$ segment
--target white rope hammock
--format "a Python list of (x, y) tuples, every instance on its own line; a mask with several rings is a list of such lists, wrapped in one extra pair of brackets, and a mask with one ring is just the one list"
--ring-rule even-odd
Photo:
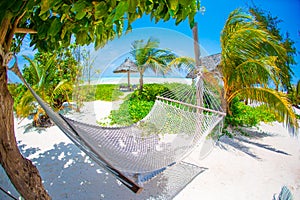
[[(197, 87), (182, 84), (175, 88), (171, 88), (157, 98), (153, 107), (149, 114), (142, 120), (135, 124), (125, 127), (104, 127), (87, 124), (73, 120), (58, 114), (51, 109), (33, 90), (26, 82), (19, 71), (17, 67), (11, 68), (21, 79), (47, 114), (66, 135), (79, 147), (93, 159), (109, 171), (134, 192), (139, 192), (141, 189), (141, 180), (148, 180), (168, 167), (180, 162), (199, 144), (203, 142), (209, 133), (211, 133), (216, 126), (222, 122), (225, 115), (221, 107), (221, 100), (216, 96), (220, 96), (217, 91), (213, 92), (207, 89), (209, 86), (200, 79), (201, 83), (196, 85), (201, 87), (201, 105), (196, 105), (199, 100), (197, 96)], [(147, 178), (142, 178), (144, 174)]]

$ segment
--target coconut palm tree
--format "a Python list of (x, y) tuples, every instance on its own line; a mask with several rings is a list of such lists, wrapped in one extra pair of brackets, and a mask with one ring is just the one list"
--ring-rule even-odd
[(163, 49), (159, 49), (159, 40), (153, 38), (149, 38), (146, 42), (143, 40), (135, 40), (132, 44), (132, 49), (131, 54), (134, 58), (139, 72), (140, 78), (139, 83), (140, 81), (140, 93), (142, 92), (143, 88), (143, 77), (146, 70), (149, 69), (153, 70), (155, 72), (159, 72), (163, 73), (165, 68), (168, 64), (175, 56), (172, 52)]
[(296, 83), (298, 84), (292, 85), (292, 86), (290, 90), (288, 91), (288, 95), (291, 102), (292, 102), (293, 106), (299, 109), (300, 107), (300, 80)]
[(295, 95), (296, 97), (296, 103), (299, 109), (300, 101), (300, 79), (297, 83), (296, 87), (296, 91), (295, 89), (296, 93)]
[(281, 60), (286, 59), (286, 51), (275, 38), (266, 30), (250, 15), (245, 13), (240, 10), (235, 10), (230, 15), (226, 22), (221, 34), (221, 45), (222, 51), (220, 69), (224, 84), (224, 95), (227, 105), (227, 113), (231, 115), (230, 107), (232, 100), (236, 97), (246, 100), (247, 99), (264, 103), (271, 109), (275, 111), (279, 120), (283, 120), (291, 126), (298, 127), (297, 121), (290, 102), (287, 98), (286, 94), (277, 91), (269, 87), (271, 84), (278, 85), (279, 74), (283, 73), (276, 64), (277, 59)]

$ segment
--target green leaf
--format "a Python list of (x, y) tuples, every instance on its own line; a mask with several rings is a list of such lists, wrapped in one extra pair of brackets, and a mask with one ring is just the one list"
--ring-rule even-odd
[(67, 31), (68, 31), (68, 28), (65, 24), (62, 29), (61, 35), (61, 39), (64, 39), (65, 36)]
[(77, 20), (81, 20), (86, 14), (87, 13), (83, 10), (82, 10), (78, 12), (77, 13), (75, 17)]
[(174, 14), (174, 11), (173, 10), (169, 10), (170, 17), (171, 15), (173, 18)]
[(195, 25), (194, 16), (195, 15), (191, 14), (188, 16), (189, 20), (190, 28), (192, 29), (194, 26)]
[(79, 31), (76, 35), (76, 43), (82, 45), (83, 45), (88, 42), (88, 35), (86, 31)]
[(121, 1), (117, 6), (115, 9), (114, 21), (117, 20), (118, 20), (123, 17), (125, 13), (128, 9), (128, 3), (124, 1)]
[(137, 1), (135, 0), (128, 0), (128, 12), (131, 13), (135, 13), (136, 11), (136, 7)]
[(51, 4), (50, 0), (42, 0), (41, 3), (41, 10), (39, 14), (40, 16), (49, 11), (50, 9)]
[(55, 18), (51, 24), (50, 29), (49, 27), (48, 33), (50, 36), (54, 36), (58, 34), (61, 29), (62, 25), (62, 23), (61, 23), (59, 18)]
[(44, 13), (39, 15), (42, 20), (45, 21), (48, 19), (49, 19), (50, 15), (50, 12), (48, 11)]
[(163, 17), (164, 21), (168, 21), (170, 18), (170, 14), (171, 13), (167, 12), (164, 17), (164, 19)]
[(48, 23), (45, 22), (45, 24), (41, 26), (40, 25), (37, 29), (38, 32), (37, 37), (40, 39), (42, 39), (46, 37), (47, 35), (47, 34), (49, 27)]
[(95, 13), (94, 15), (95, 19), (100, 19), (107, 16), (108, 15), (107, 8), (107, 4), (106, 6), (105, 2), (100, 2), (96, 4), (95, 9)]
[(72, 12), (76, 13), (80, 12), (85, 9), (86, 5), (85, 1), (78, 1), (78, 3), (77, 1), (71, 9)]
[(171, 10), (172, 11), (176, 11), (177, 9), (178, 4), (178, 0), (169, 0), (169, 6)]
[(12, 5), (11, 3), (12, 7), (11, 5), (10, 10), (14, 13), (15, 13), (19, 12), (23, 4), (23, 1), (15, 1)]
[(178, 17), (175, 22), (176, 27), (180, 22), (182, 22), (183, 19)]

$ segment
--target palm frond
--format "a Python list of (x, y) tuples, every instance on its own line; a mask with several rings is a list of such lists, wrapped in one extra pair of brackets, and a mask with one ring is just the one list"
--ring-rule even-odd
[(27, 56), (26, 55), (22, 55), (30, 64), (33, 68), (35, 70), (31, 70), (30, 72), (32, 76), (31, 78), (35, 80), (37, 82), (39, 82), (41, 76), (42, 76), (41, 72), (37, 66), (38, 64), (33, 60)]
[(239, 83), (239, 87), (244, 87), (249, 86), (255, 84), (267, 85), (271, 79), (274, 83), (277, 83), (277, 79), (278, 73), (280, 69), (276, 66), (276, 61), (277, 57), (273, 56), (266, 56), (260, 58), (254, 59), (250, 58), (236, 66), (232, 71), (229, 77), (229, 84), (235, 84), (231, 82)]
[(33, 113), (36, 108), (36, 105), (34, 104), (35, 100), (31, 93), (30, 93), (28, 89), (23, 95), (19, 102), (16, 106), (16, 115), (19, 117), (23, 117), (23, 118), (27, 117), (31, 114)]
[(63, 80), (59, 82), (59, 83), (54, 89), (52, 93), (52, 99), (54, 99), (54, 97), (58, 95), (63, 94), (67, 96), (67, 91), (71, 91), (72, 90), (72, 86), (69, 82), (68, 80)]

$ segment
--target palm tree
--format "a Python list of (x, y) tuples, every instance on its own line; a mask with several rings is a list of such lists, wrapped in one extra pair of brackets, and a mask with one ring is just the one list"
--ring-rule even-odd
[[(44, 101), (48, 103), (50, 106), (55, 107), (55, 103), (57, 100), (57, 96), (62, 96), (68, 100), (68, 96), (67, 91), (70, 91), (72, 88), (72, 84), (67, 80), (56, 77), (56, 67), (54, 64), (56, 57), (55, 53), (50, 57), (49, 57), (45, 65), (41, 64), (34, 59), (33, 60), (26, 56), (22, 56), (30, 62), (30, 66), (24, 69), (24, 76), (34, 89), (41, 97)], [(16, 113), (18, 117), (26, 117), (33, 113), (34, 113), (34, 125), (43, 125), (39, 123), (39, 121), (41, 116), (46, 116), (46, 115), (42, 108), (36, 103), (34, 98), (31, 94), (28, 89), (22, 96), (19, 103), (16, 107)], [(57, 79), (60, 79), (58, 83)]]
[(167, 66), (169, 62), (175, 58), (175, 55), (171, 52), (167, 50), (161, 49), (159, 49), (159, 40), (153, 38), (149, 38), (145, 43), (144, 40), (135, 40), (132, 44), (132, 49), (131, 54), (134, 58), (139, 72), (140, 78), (139, 83), (140, 81), (140, 94), (143, 90), (143, 77), (146, 70), (149, 69), (153, 70), (155, 72), (159, 72), (163, 73), (164, 71), (163, 69)]
[(224, 84), (224, 96), (227, 106), (227, 113), (231, 115), (230, 107), (232, 100), (236, 97), (246, 100), (247, 99), (264, 103), (277, 114), (278, 119), (286, 122), (294, 127), (298, 127), (297, 121), (290, 102), (289, 101), (286, 94), (277, 91), (269, 87), (270, 83), (274, 85), (278, 85), (278, 80), (283, 72), (280, 69), (276, 64), (278, 59), (281, 60), (286, 59), (286, 51), (274, 37), (256, 21), (252, 16), (245, 13), (240, 10), (235, 10), (230, 15), (226, 22), (221, 35), (222, 59), (221, 57), (220, 69)]
[(292, 102), (293, 106), (299, 109), (300, 107), (300, 80), (296, 83), (298, 84), (292, 85), (292, 86), (290, 90), (288, 91), (288, 95), (291, 102)]
[(296, 87), (296, 91), (295, 89), (296, 93), (295, 95), (296, 97), (296, 103), (299, 109), (300, 99), (300, 79), (297, 83)]

